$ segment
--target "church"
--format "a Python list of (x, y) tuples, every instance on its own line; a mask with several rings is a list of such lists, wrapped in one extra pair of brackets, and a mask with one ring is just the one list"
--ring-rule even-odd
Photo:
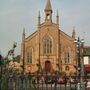
[(73, 29), (72, 34), (72, 36), (67, 35), (67, 34), (60, 29), (59, 20), (59, 15), (57, 10), (56, 21), (57, 22), (53, 22), (52, 18), (53, 12), (51, 2), (50, 0), (47, 0), (46, 5), (44, 11), (45, 15), (44, 22), (41, 22), (41, 18), (40, 13), (39, 11), (38, 18), (37, 31), (36, 31), (29, 36), (27, 37), (25, 37), (25, 28), (23, 31), (21, 47), (21, 63), (26, 66), (31, 67), (31, 70), (33, 67), (37, 67), (37, 70), (43, 73), (47, 72), (48, 73), (56, 72), (57, 71), (63, 73), (65, 73), (67, 75), (75, 75), (76, 71), (76, 67), (75, 69), (76, 63), (76, 58), (75, 45), (74, 41), (76, 37), (75, 29)]

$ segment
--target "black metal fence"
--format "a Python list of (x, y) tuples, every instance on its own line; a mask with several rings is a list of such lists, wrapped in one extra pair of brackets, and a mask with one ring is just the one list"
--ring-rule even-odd
[(77, 79), (78, 79), (77, 77), (72, 80), (74, 81), (69, 80), (71, 79), (71, 76), (69, 76), (62, 79), (64, 80), (59, 81), (61, 80), (58, 80), (62, 78), (57, 78), (57, 76), (53, 75), (55, 76), (48, 75), (50, 76), (46, 75), (48, 76), (43, 76), (36, 74), (37, 75), (33, 75), (29, 74), (31, 75), (3, 75), (0, 80), (0, 90), (89, 90), (85, 88), (88, 86), (86, 85), (88, 84), (84, 81), (83, 83), (79, 83)]

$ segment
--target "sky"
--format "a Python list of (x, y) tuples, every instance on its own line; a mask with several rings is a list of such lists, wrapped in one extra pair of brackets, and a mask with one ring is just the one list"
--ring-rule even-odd
[[(41, 18), (41, 22), (44, 22), (45, 12), (44, 14), (44, 9), (46, 4), (46, 0), (0, 0), (0, 51), (4, 57), (5, 56), (6, 56), (9, 50), (12, 49), (14, 41), (15, 42), (17, 42), (17, 46), (15, 50), (15, 54), (17, 55), (20, 54), (21, 50), (21, 46), (22, 36), (23, 28), (25, 28), (26, 36), (27, 37), (31, 34), (37, 30), (37, 21), (38, 13), (40, 10)], [(51, 0), (52, 7), (53, 11), (53, 22), (55, 22), (56, 16), (56, 12), (58, 8), (60, 19), (60, 29), (66, 33), (67, 34), (71, 36), (73, 30), (73, 26), (74, 26), (76, 31), (76, 35), (78, 38), (78, 36), (82, 39), (83, 37), (85, 41), (85, 45), (90, 46), (90, 32), (89, 28), (90, 24), (90, 0)]]

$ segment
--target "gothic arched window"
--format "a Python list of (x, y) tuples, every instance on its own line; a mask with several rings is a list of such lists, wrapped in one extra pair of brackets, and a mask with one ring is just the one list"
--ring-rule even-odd
[(70, 63), (70, 57), (69, 52), (65, 52), (64, 55), (65, 64), (66, 63)]
[(30, 50), (27, 54), (27, 63), (32, 63), (32, 50)]
[(46, 54), (51, 54), (52, 52), (52, 41), (50, 37), (46, 37), (45, 39), (44, 37), (43, 44), (43, 53)]
[(29, 63), (32, 63), (32, 52), (30, 52), (29, 55)]

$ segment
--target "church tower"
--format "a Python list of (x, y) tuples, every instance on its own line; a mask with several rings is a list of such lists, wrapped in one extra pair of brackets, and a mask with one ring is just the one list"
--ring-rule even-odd
[(73, 27), (72, 37), (75, 41), (76, 37), (75, 27)]
[(53, 13), (50, 0), (47, 0), (46, 6), (44, 10), (45, 12), (45, 21), (51, 21), (52, 23), (52, 11)]

